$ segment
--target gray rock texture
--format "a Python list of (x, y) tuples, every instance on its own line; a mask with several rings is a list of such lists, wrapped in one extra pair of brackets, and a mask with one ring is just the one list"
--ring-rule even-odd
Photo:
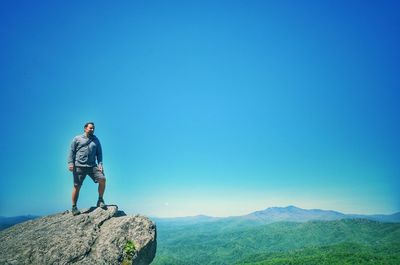
[[(80, 215), (74, 216), (68, 211), (63, 213), (47, 216), (15, 225), (0, 232), (0, 264), (130, 264), (141, 265), (150, 264), (155, 256), (156, 250), (156, 225), (146, 217), (140, 216), (126, 216), (124, 212), (118, 210), (118, 206), (108, 206), (106, 210), (93, 207), (82, 211)], [(126, 253), (126, 246), (128, 241), (132, 241), (136, 250)]]

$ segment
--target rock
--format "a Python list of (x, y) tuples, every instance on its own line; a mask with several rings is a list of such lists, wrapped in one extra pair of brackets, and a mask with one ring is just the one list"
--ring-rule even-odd
[[(126, 216), (124, 212), (118, 210), (118, 206), (108, 206), (106, 210), (93, 207), (82, 211), (80, 215), (74, 216), (68, 211), (58, 214), (43, 217), (15, 225), (0, 232), (0, 264), (127, 264), (144, 265), (152, 262), (156, 252), (156, 228), (154, 223), (144, 216)], [(128, 246), (132, 241), (134, 248), (127, 252)]]

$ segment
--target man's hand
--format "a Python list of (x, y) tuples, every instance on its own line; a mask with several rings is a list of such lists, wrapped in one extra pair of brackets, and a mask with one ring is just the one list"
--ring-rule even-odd
[(104, 175), (103, 168), (102, 164), (98, 164), (97, 169), (98, 167), (98, 170), (102, 172)]
[(69, 164), (68, 167), (69, 171), (71, 171), (71, 173), (74, 169), (74, 165), (73, 164)]

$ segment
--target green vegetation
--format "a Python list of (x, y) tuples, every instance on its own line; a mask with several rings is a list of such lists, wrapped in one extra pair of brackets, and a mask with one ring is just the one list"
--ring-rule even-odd
[(285, 265), (290, 264), (303, 265), (324, 265), (369, 264), (374, 265), (399, 264), (400, 260), (398, 253), (400, 253), (400, 245), (394, 245), (370, 247), (352, 243), (343, 243), (335, 245), (322, 247), (306, 248), (300, 250), (290, 251), (279, 253), (272, 253), (268, 255), (256, 255), (252, 257), (248, 257), (246, 262), (238, 262), (237, 265)]
[(134, 243), (130, 240), (128, 240), (125, 245), (123, 251), (123, 260), (122, 265), (132, 264), (132, 259), (135, 253), (136, 249)]
[(158, 265), (211, 264), (269, 265), (288, 264), (400, 264), (400, 223), (383, 223), (361, 219), (354, 220), (326, 221), (317, 221), (301, 223), (282, 222), (264, 225), (222, 222), (215, 222), (181, 226), (170, 224), (157, 224), (158, 232), (157, 256), (152, 264)]

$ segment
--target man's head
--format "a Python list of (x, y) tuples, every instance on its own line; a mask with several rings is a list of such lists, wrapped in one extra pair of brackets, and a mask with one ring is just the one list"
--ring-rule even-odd
[(94, 134), (95, 126), (93, 122), (87, 122), (84, 126), (84, 131), (87, 136), (92, 136)]

